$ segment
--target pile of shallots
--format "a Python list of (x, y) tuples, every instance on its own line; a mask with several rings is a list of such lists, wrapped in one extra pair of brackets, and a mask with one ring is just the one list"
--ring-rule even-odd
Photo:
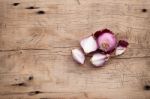
[(90, 55), (88, 54), (92, 55), (90, 61), (93, 65), (93, 66), (97, 67), (101, 67), (102, 66), (109, 60), (111, 56), (114, 56), (112, 55), (118, 56), (124, 53), (128, 45), (128, 42), (124, 40), (120, 40), (118, 41), (114, 33), (111, 31), (107, 29), (103, 29), (103, 30), (95, 32), (95, 33), (90, 36), (85, 38), (80, 41), (80, 43), (81, 49), (73, 49), (72, 52), (73, 59), (78, 63), (80, 64), (84, 64), (85, 60), (85, 56)]

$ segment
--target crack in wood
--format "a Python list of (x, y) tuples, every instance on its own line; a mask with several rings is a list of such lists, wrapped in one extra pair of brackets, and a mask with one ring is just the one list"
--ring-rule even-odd
[(85, 95), (85, 92), (50, 92), (36, 91), (32, 91), (30, 92), (10, 92), (0, 93), (0, 95), (19, 95), (26, 94), (30, 95), (43, 94), (48, 94), (46, 93), (53, 94), (58, 94), (62, 93), (63, 95), (63, 93), (68, 94), (81, 94)]
[(49, 49), (38, 49), (32, 48), (30, 49), (16, 49), (4, 50), (0, 50), (0, 52), (5, 52), (14, 51), (27, 50), (51, 50)]
[(113, 59), (127, 59), (140, 58), (150, 58), (150, 56), (144, 56), (142, 57), (116, 57)]
[[(48, 50), (52, 50), (50, 49), (38, 49), (34, 48), (31, 48), (27, 49), (16, 49), (4, 50), (0, 50), (0, 52), (8, 52), (19, 51), (24, 51), (22, 50), (27, 51), (34, 51), (39, 50), (39, 51), (43, 50), (47, 51)], [(144, 56), (138, 57), (134, 57), (130, 56), (132, 57), (113, 57), (113, 59), (127, 59), (140, 58), (150, 58), (150, 56)], [(65, 52), (62, 51), (58, 51), (53, 53), (60, 53), (58, 52), (63, 53)], [(59, 54), (58, 55), (64, 56), (68, 56), (70, 55), (65, 55)], [(91, 57), (89, 54), (87, 57)], [(22, 53), (23, 52), (21, 52), (21, 53)]]

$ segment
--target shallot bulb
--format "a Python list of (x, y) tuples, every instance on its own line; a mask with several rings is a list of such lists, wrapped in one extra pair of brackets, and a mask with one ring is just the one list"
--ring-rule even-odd
[(115, 35), (114, 34), (114, 33), (107, 29), (105, 29), (101, 31), (97, 31), (94, 35), (96, 39), (99, 49), (106, 53), (110, 53), (113, 52), (117, 45), (117, 40)]

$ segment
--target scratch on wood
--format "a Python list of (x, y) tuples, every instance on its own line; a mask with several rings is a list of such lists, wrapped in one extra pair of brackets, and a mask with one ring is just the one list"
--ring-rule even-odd
[(84, 91), (84, 95), (87, 99), (88, 98), (88, 94), (85, 92)]
[(16, 84), (12, 84), (12, 86), (27, 86), (27, 84), (25, 83), (20, 83)]
[(80, 0), (76, 0), (78, 4), (79, 6), (80, 4)]

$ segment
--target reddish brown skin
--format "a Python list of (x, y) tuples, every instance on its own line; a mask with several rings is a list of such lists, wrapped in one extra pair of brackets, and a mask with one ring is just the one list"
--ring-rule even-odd
[(127, 47), (129, 44), (127, 41), (123, 40), (119, 40), (118, 45), (118, 46)]
[(110, 54), (114, 52), (116, 48), (113, 49), (109, 51), (103, 53), (107, 54)]
[(93, 35), (96, 39), (101, 35), (105, 33), (115, 34), (113, 32), (108, 29), (104, 29), (100, 31), (96, 31)]

